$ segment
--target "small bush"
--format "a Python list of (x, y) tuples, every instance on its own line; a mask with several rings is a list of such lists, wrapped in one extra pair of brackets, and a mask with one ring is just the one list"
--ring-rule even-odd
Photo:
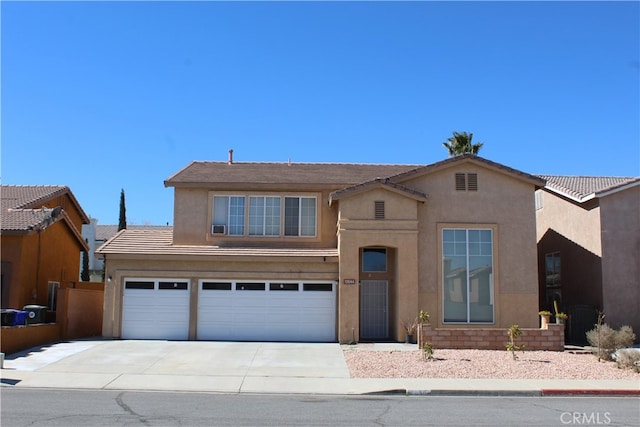
[(623, 369), (631, 369), (636, 372), (640, 373), (640, 349), (619, 349), (614, 355), (617, 367)]
[(516, 351), (524, 351), (524, 345), (520, 345), (516, 344), (516, 340), (522, 336), (522, 331), (519, 325), (514, 325), (509, 326), (511, 327), (508, 330), (508, 334), (510, 341), (506, 345), (506, 350), (512, 353), (513, 360), (518, 360), (516, 353)]
[(613, 329), (607, 324), (603, 324), (597, 324), (594, 329), (587, 332), (586, 336), (589, 343), (595, 349), (594, 352), (599, 360), (612, 360), (612, 354), (618, 349), (631, 346), (636, 338), (631, 327), (627, 326), (622, 326), (618, 332)]
[(434, 349), (432, 343), (430, 342), (424, 342), (422, 345), (422, 350), (423, 360), (425, 361), (429, 361), (433, 360)]
[(626, 325), (620, 328), (616, 335), (616, 348), (624, 348), (632, 346), (636, 338), (636, 336), (631, 327)]

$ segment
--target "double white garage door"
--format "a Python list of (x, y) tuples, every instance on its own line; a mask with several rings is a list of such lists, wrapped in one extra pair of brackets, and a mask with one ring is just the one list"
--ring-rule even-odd
[[(299, 341), (330, 342), (336, 340), (336, 291), (334, 282), (303, 281), (299, 282), (283, 281), (259, 281), (203, 280), (198, 282), (196, 335), (199, 340), (263, 341)], [(159, 339), (184, 340), (189, 339), (190, 281), (177, 279), (126, 279), (124, 285), (122, 324), (122, 339)]]

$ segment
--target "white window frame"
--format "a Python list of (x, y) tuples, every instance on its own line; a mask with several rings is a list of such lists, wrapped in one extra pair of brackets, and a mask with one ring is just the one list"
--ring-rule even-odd
[[(246, 228), (245, 221), (246, 223), (246, 197), (242, 195), (224, 195), (214, 195), (212, 199), (213, 207), (212, 215), (213, 217), (213, 225), (224, 225), (226, 229), (226, 234), (232, 236), (244, 236)], [(215, 199), (217, 198), (222, 198), (226, 199), (226, 211), (224, 221), (216, 217), (216, 212)], [(235, 214), (232, 219), (232, 199), (243, 199), (242, 215)], [(242, 218), (241, 224), (231, 222), (233, 218), (238, 218)], [(240, 227), (241, 232), (236, 231)]]
[[(287, 195), (283, 196), (284, 202), (282, 207), (283, 211), (283, 216), (284, 226), (282, 231), (283, 237), (316, 237), (317, 233), (317, 222), (318, 216), (317, 201), (317, 197), (313, 196)], [(297, 234), (287, 234), (287, 230), (286, 226), (287, 222), (287, 218), (286, 211), (287, 207), (286, 200), (288, 199), (298, 199), (297, 224)], [(304, 228), (308, 229), (308, 224), (304, 224), (304, 220), (309, 218), (309, 216), (305, 216), (303, 210), (304, 212), (303, 200), (313, 200), (313, 232), (310, 234), (303, 234)]]
[[(211, 235), (215, 226), (225, 226), (225, 236), (260, 238), (258, 237), (303, 238), (316, 238), (318, 230), (318, 196), (287, 194), (280, 195), (260, 194), (223, 194), (213, 194), (211, 198), (212, 208), (212, 220)], [(286, 223), (287, 199), (297, 199), (296, 224), (296, 234), (287, 234)], [(232, 223), (232, 203), (233, 198), (243, 198), (242, 225)], [(262, 216), (259, 226), (263, 230), (252, 229), (252, 221), (255, 214), (252, 210), (252, 201), (256, 199), (261, 199), (265, 202), (260, 208)], [(224, 220), (220, 217), (221, 213), (216, 207), (216, 198), (226, 198), (226, 210)], [(266, 203), (268, 199), (279, 199), (278, 214), (269, 214), (269, 208)], [(269, 223), (268, 218), (277, 218), (277, 224), (273, 222)], [(277, 229), (277, 232), (269, 232), (269, 227)], [(242, 234), (237, 231), (238, 227), (242, 229)]]
[[(494, 280), (495, 264), (495, 229), (487, 226), (467, 227), (461, 227), (445, 226), (440, 231), (440, 246), (442, 253), (442, 263), (441, 267), (442, 275), (441, 281), (442, 297), (442, 320), (444, 324), (491, 324), (495, 323), (495, 284)], [(466, 321), (456, 320), (446, 320), (445, 304), (446, 300), (446, 272), (445, 265), (446, 259), (444, 246), (445, 244), (444, 235), (445, 231), (465, 231), (465, 253), (466, 263), (465, 267), (466, 273), (465, 282), (466, 295), (464, 295), (466, 303)], [(489, 231), (491, 234), (491, 272), (489, 275), (489, 304), (491, 307), (491, 321), (475, 321), (471, 320), (471, 307), (472, 303), (471, 298), (470, 257), (475, 255), (470, 254), (469, 231)]]
[[(281, 232), (282, 200), (281, 196), (255, 195), (248, 195), (249, 202), (248, 205), (249, 212), (248, 221), (249, 222), (247, 231), (249, 236), (266, 237), (279, 237)], [(258, 199), (262, 199), (262, 205), (259, 207), (261, 211), (258, 215), (254, 214), (253, 210), (255, 207), (251, 202)], [(256, 225), (252, 223), (254, 218), (260, 218), (261, 224), (258, 224), (259, 230), (256, 230)], [(275, 209), (276, 205), (269, 206), (268, 200), (277, 200), (277, 213)]]

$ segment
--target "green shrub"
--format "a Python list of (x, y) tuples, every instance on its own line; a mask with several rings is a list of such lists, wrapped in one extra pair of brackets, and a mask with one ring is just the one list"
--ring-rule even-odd
[(424, 342), (422, 345), (422, 350), (423, 360), (425, 361), (429, 361), (433, 360), (434, 349), (432, 343), (430, 342)]
[(506, 350), (512, 353), (513, 360), (518, 360), (516, 353), (516, 351), (524, 351), (524, 345), (520, 345), (516, 344), (516, 340), (522, 336), (522, 332), (521, 328), (517, 325), (513, 324), (509, 328), (507, 333), (509, 337), (509, 341), (506, 345)]

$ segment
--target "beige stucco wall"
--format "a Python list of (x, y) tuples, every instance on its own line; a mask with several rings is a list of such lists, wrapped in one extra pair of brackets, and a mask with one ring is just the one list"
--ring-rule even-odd
[[(282, 246), (291, 247), (313, 247), (334, 248), (338, 245), (335, 230), (337, 218), (337, 208), (329, 206), (328, 201), (330, 190), (318, 191), (301, 191), (291, 187), (276, 191), (265, 191), (264, 189), (235, 191), (214, 190), (198, 188), (175, 188), (174, 211), (174, 244), (231, 245), (249, 245), (272, 247)], [(295, 196), (316, 197), (317, 203), (317, 237), (258, 237), (220, 236), (211, 234), (212, 216), (212, 203), (214, 195), (276, 196)]]
[(613, 327), (617, 328), (623, 325), (629, 325), (633, 327), (636, 335), (640, 336), (640, 185), (600, 198), (600, 205), (602, 246), (603, 304), (603, 309), (606, 315), (606, 321)]
[(549, 230), (553, 230), (559, 234), (572, 241), (598, 256), (602, 255), (601, 239), (599, 231), (600, 225), (600, 208), (597, 202), (591, 202), (581, 205), (574, 203), (542, 189), (541, 193), (542, 208), (536, 211), (537, 241), (540, 241)]
[[(506, 328), (515, 322), (522, 327), (534, 327), (538, 326), (537, 305), (538, 291), (536, 253), (534, 202), (534, 186), (498, 171), (472, 163), (455, 163), (450, 167), (405, 183), (428, 194), (429, 202), (418, 206), (419, 224), (419, 310), (430, 311), (432, 324), (438, 327), (453, 327), (457, 325), (443, 324), (442, 301), (441, 228), (448, 227), (473, 228), (490, 228), (494, 230), (494, 327)], [(456, 191), (454, 184), (454, 173), (476, 173), (478, 177), (478, 192)], [(476, 327), (488, 327), (485, 323)]]
[[(417, 287), (418, 270), (417, 255), (418, 251), (417, 206), (420, 202), (402, 195), (383, 189), (377, 189), (340, 200), (340, 216), (338, 224), (339, 252), (340, 263), (338, 308), (339, 330), (338, 338), (340, 342), (358, 341), (360, 336), (359, 301), (360, 279), (367, 280), (366, 273), (363, 277), (360, 272), (360, 249), (366, 247), (386, 247), (395, 249), (394, 254), (396, 264), (392, 269), (396, 275), (389, 283), (390, 291), (394, 296), (390, 301), (390, 338), (398, 340), (404, 339), (401, 320), (416, 317), (418, 310), (418, 296)], [(385, 220), (374, 220), (374, 201), (385, 201)], [(345, 284), (345, 280), (355, 279), (356, 284)]]
[[(416, 316), (421, 309), (431, 313), (431, 323), (438, 327), (461, 327), (460, 324), (443, 324), (442, 304), (441, 230), (446, 227), (461, 228), (488, 228), (494, 231), (494, 321), (490, 327), (507, 328), (514, 323), (524, 327), (538, 327), (538, 287), (535, 216), (534, 209), (534, 185), (496, 170), (467, 162), (424, 175), (402, 183), (429, 195), (427, 202), (422, 203), (407, 196), (381, 189), (341, 199), (338, 231), (340, 260), (339, 339), (343, 341), (358, 340), (359, 313), (357, 285), (344, 285), (344, 279), (359, 278), (358, 249), (368, 246), (384, 246), (396, 249), (397, 259), (396, 295), (395, 304), (391, 309), (392, 338), (401, 339), (404, 335), (399, 320)], [(461, 192), (455, 190), (455, 176), (457, 172), (478, 174), (478, 192)], [(373, 220), (374, 200), (385, 200), (386, 220)], [(487, 327), (487, 324), (465, 324), (464, 327)]]

